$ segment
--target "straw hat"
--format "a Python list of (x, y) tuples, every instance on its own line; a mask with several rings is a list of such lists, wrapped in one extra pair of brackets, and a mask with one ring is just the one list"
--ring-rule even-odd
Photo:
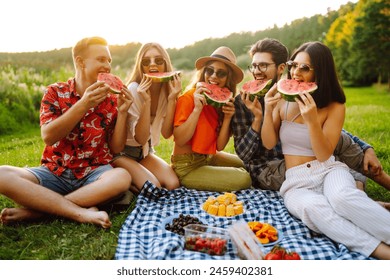
[(202, 57), (196, 60), (195, 65), (196, 69), (200, 69), (205, 66), (206, 63), (210, 61), (220, 61), (228, 65), (232, 70), (235, 78), (235, 82), (237, 83), (241, 82), (244, 76), (244, 74), (240, 67), (239, 68), (236, 64), (236, 57), (232, 50), (229, 48), (225, 46), (220, 46), (222, 47), (217, 48), (211, 55), (206, 57)]

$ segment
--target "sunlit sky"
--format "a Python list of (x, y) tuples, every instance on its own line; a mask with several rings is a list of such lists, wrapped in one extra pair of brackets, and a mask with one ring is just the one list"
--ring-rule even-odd
[[(328, 8), (336, 10), (348, 0), (326, 0), (322, 1), (304, 0), (271, 0), (265, 1), (257, 0), (106, 0), (13, 0), (9, 1), (1, 1), (0, 6), (0, 52), (22, 52), (51, 50), (73, 46), (80, 38), (92, 36), (100, 36), (106, 38), (111, 45), (123, 45), (130, 42), (144, 42), (155, 41), (167, 48), (179, 48), (207, 38), (220, 38), (236, 32), (258, 31), (271, 27), (275, 24), (279, 27), (289, 23), (295, 19), (312, 16), (316, 14), (326, 14)], [(356, 3), (358, 0), (349, 0)]]

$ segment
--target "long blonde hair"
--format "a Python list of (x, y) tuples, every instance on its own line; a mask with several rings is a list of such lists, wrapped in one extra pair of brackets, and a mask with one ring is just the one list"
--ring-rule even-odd
[(159, 43), (153, 42), (149, 42), (151, 43), (146, 43), (141, 46), (138, 52), (136, 57), (136, 61), (132, 72), (129, 79), (126, 84), (128, 86), (131, 82), (135, 82), (140, 83), (142, 79), (142, 77), (144, 73), (142, 67), (141, 62), (144, 57), (145, 54), (149, 49), (154, 48), (158, 50), (161, 54), (165, 62), (165, 67), (164, 72), (169, 72), (173, 71), (173, 67), (168, 53)]

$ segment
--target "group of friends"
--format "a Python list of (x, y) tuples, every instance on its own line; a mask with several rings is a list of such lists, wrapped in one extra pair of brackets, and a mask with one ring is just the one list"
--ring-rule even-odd
[[(244, 77), (244, 72), (237, 64), (236, 56), (230, 48), (221, 46), (208, 56), (201, 57), (195, 61), (196, 75), (183, 93), (181, 78), (178, 72), (168, 83), (156, 83), (144, 73), (169, 72), (174, 70), (168, 52), (159, 43), (145, 43), (139, 49), (130, 78), (119, 94), (111, 94), (107, 85), (96, 80), (99, 73), (111, 71), (111, 55), (106, 40), (98, 36), (81, 39), (72, 49), (75, 76), (65, 82), (59, 82), (48, 86), (42, 98), (40, 114), (41, 133), (45, 146), (39, 167), (26, 167), (0, 166), (0, 193), (13, 200), (19, 207), (2, 209), (0, 217), (3, 224), (32, 220), (50, 215), (59, 216), (82, 223), (91, 223), (108, 229), (112, 224), (106, 211), (99, 210), (99, 206), (128, 192), (139, 193), (147, 181), (170, 191), (182, 186), (193, 189), (221, 192), (255, 188), (279, 191), (289, 212), (313, 231), (324, 234), (333, 240), (345, 244), (350, 250), (380, 259), (390, 259), (390, 217), (389, 204), (372, 200), (364, 191), (366, 176), (390, 191), (390, 177), (383, 169), (373, 147), (343, 129), (346, 97), (338, 80), (333, 57), (328, 47), (320, 42), (308, 42), (303, 44), (290, 56), (287, 48), (278, 40), (266, 38), (254, 43), (249, 52), (251, 59), (249, 70), (256, 80), (273, 80), (274, 84), (265, 96), (251, 100), (250, 94), (236, 88)], [(315, 82), (319, 88), (312, 94), (301, 92), (294, 102), (284, 100), (276, 88), (276, 82), (287, 74), (287, 78), (305, 82)], [(234, 95), (220, 110), (208, 105), (203, 92), (210, 91), (203, 83), (229, 89)], [(167, 139), (172, 137), (174, 142), (170, 164), (155, 153), (161, 135)], [(223, 151), (233, 135), (235, 155)]]

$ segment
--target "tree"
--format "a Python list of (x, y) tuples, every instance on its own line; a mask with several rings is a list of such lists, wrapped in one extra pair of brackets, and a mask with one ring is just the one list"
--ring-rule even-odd
[(350, 49), (350, 64), (355, 66), (349, 69), (350, 76), (353, 83), (359, 85), (369, 85), (375, 82), (380, 83), (386, 79), (390, 86), (389, 78), (390, 62), (390, 2), (386, 0), (360, 0), (356, 8), (360, 11), (355, 21), (356, 23), (353, 34)]

